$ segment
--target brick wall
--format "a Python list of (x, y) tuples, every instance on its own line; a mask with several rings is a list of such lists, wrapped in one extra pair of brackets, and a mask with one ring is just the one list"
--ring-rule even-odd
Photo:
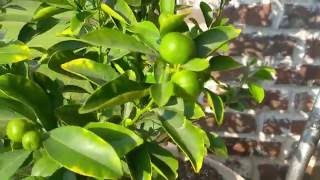
[[(224, 137), (229, 150), (230, 158), (222, 161), (247, 179), (264, 180), (271, 180), (284, 179), (288, 165), (292, 148), (299, 138), (308, 118), (308, 114), (311, 110), (314, 99), (320, 84), (320, 0), (232, 0), (230, 4), (225, 10), (224, 15), (229, 17), (231, 22), (242, 29), (242, 35), (230, 45), (230, 55), (243, 62), (253, 57), (257, 57), (261, 64), (266, 64), (275, 67), (277, 71), (277, 79), (273, 82), (263, 83), (266, 90), (266, 97), (262, 105), (256, 106), (241, 113), (231, 111), (226, 113), (225, 122), (221, 127), (217, 127), (210, 118), (206, 119), (205, 128), (217, 132)], [(318, 170), (319, 162), (314, 160), (318, 157), (315, 155), (306, 172), (306, 179), (320, 179)], [(202, 21), (199, 17), (198, 0), (189, 1), (195, 8), (193, 15)]]

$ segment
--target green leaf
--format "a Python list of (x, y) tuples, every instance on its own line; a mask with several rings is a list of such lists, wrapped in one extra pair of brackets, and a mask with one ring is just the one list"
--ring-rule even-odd
[(75, 5), (73, 1), (69, 0), (41, 0), (41, 1), (54, 6), (68, 9), (73, 9)]
[(60, 164), (66, 168), (72, 171), (82, 175), (98, 178), (110, 179), (117, 178), (121, 177), (123, 173), (120, 159), (115, 151), (110, 144), (106, 142), (98, 136), (91, 132), (83, 128), (72, 126), (64, 126), (50, 131), (49, 136), (43, 143), (46, 150), (50, 156)]
[(217, 135), (213, 133), (208, 133), (206, 134), (209, 140), (210, 144), (211, 145), (207, 148), (211, 151), (216, 155), (221, 157), (226, 158), (228, 157), (228, 151), (223, 139)]
[(61, 166), (55, 161), (45, 153), (44, 154), (41, 158), (36, 161), (32, 168), (31, 176), (37, 176), (46, 177), (50, 176), (56, 172), (57, 170), (61, 168)]
[(275, 69), (270, 67), (261, 67), (260, 69), (255, 72), (252, 76), (254, 78), (261, 80), (273, 80), (276, 73)]
[(54, 53), (58, 51), (72, 51), (83, 48), (90, 46), (89, 44), (81, 41), (75, 40), (65, 40), (67, 41), (62, 41), (55, 44), (48, 49), (48, 53), (50, 54)]
[(65, 105), (60, 107), (56, 109), (56, 115), (58, 119), (68, 124), (69, 125), (84, 126), (90, 122), (93, 122), (98, 121), (95, 113), (79, 114), (78, 110), (82, 106), (74, 104), (72, 105)]
[(53, 6), (48, 6), (44, 4), (42, 4), (37, 10), (34, 14), (32, 20), (37, 21), (45, 19), (61, 13), (67, 11), (67, 9), (65, 9)]
[(205, 116), (205, 114), (202, 108), (198, 103), (192, 102), (184, 102), (184, 115), (185, 115), (187, 119), (197, 120)]
[(103, 11), (110, 16), (120, 21), (121, 22), (126, 24), (127, 23), (128, 23), (123, 17), (111, 8), (111, 7), (104, 3), (101, 3), (101, 7), (102, 11)]
[(83, 11), (78, 13), (71, 19), (70, 24), (70, 29), (73, 34), (74, 35), (78, 35), (80, 33), (83, 26), (86, 22), (86, 19), (92, 15), (93, 14), (87, 11)]
[(150, 156), (149, 156), (148, 152), (144, 146), (140, 146), (129, 153), (126, 157), (126, 158), (131, 175), (132, 179), (135, 180), (151, 180), (152, 177), (151, 172), (152, 171), (151, 164)]
[(150, 46), (157, 50), (159, 49), (160, 33), (156, 26), (150, 21), (142, 21), (131, 26), (130, 29), (132, 32), (138, 35), (140, 39)]
[(10, 179), (18, 169), (29, 156), (31, 152), (32, 151), (18, 150), (14, 150), (16, 151), (12, 151), (3, 153), (0, 154), (0, 175), (1, 179)]
[(53, 113), (51, 104), (49, 98), (46, 93), (42, 89), (42, 88), (33, 82), (23, 77), (10, 74), (7, 74), (0, 76), (0, 91), (7, 96), (28, 106), (32, 108), (35, 113), (44, 127), (49, 130), (56, 127), (56, 120)]
[(208, 90), (206, 93), (207, 93), (207, 100), (210, 107), (213, 111), (214, 116), (216, 121), (218, 125), (221, 125), (223, 123), (224, 117), (224, 105), (222, 100), (221, 97), (212, 92)]
[(89, 130), (93, 132), (97, 135), (99, 136), (107, 142), (111, 144), (117, 153), (119, 157), (122, 157), (135, 148), (143, 143), (143, 139), (142, 139), (136, 134), (132, 131), (122, 126), (112, 123), (106, 122), (102, 122), (104, 123), (90, 123), (85, 127)]
[(135, 82), (130, 80), (124, 75), (123, 75), (112, 81), (97, 89), (86, 101), (80, 109), (79, 112), (82, 113), (92, 112), (93, 111), (104, 108), (111, 107), (133, 101), (133, 100), (138, 99), (147, 95), (148, 93), (148, 88), (146, 85)]
[(0, 94), (0, 109), (2, 110), (13, 111), (19, 114), (20, 115), (24, 116), (26, 118), (35, 122), (37, 122), (37, 118), (32, 108), (18, 101), (12, 99), (4, 94)]
[(183, 67), (184, 69), (197, 72), (202, 71), (208, 68), (209, 66), (209, 61), (207, 59), (203, 58), (196, 58), (192, 59), (186, 63), (182, 65), (182, 69)]
[(173, 95), (174, 91), (174, 86), (172, 82), (164, 82), (160, 84), (155, 84), (151, 86), (150, 90), (150, 94), (152, 98), (158, 106), (164, 106), (169, 100), (172, 95)]
[(168, 33), (171, 32), (182, 32), (188, 30), (188, 27), (185, 22), (184, 19), (188, 14), (162, 14), (159, 16), (160, 32), (161, 36), (163, 36)]
[(201, 3), (200, 1), (200, 8), (202, 12), (205, 22), (207, 26), (207, 27), (211, 27), (210, 26), (213, 20), (213, 15), (214, 13), (212, 9), (207, 3), (202, 1)]
[(79, 79), (83, 79), (81, 78), (78, 77), (80, 76), (74, 75), (74, 73), (71, 73), (63, 69), (62, 69), (61, 65), (72, 60), (79, 58), (79, 56), (74, 54), (72, 51), (57, 51), (51, 56), (49, 61), (48, 63), (48, 67), (52, 70), (58, 73), (75, 78)]
[(0, 58), (1, 56), (0, 64), (8, 64), (15, 63), (20, 61), (27, 60), (31, 58), (31, 52), (28, 46), (22, 43), (12, 43), (14, 44), (10, 44), (0, 47)]
[(83, 40), (93, 44), (96, 45), (102, 46), (106, 48), (113, 48), (129, 50), (135, 52), (139, 52), (149, 54), (154, 54), (154, 52), (149, 48), (137, 40), (133, 37), (116, 30), (106, 28), (102, 28), (102, 29), (95, 30), (81, 37)]
[(265, 96), (265, 92), (262, 86), (258, 84), (253, 82), (249, 82), (248, 84), (249, 90), (250, 93), (255, 100), (259, 103), (261, 103), (263, 100)]
[(176, 0), (160, 0), (159, 2), (160, 8), (160, 12), (163, 13), (174, 14), (175, 10)]
[(219, 26), (202, 33), (195, 39), (196, 47), (197, 45), (198, 55), (201, 57), (206, 57), (210, 55), (217, 50), (222, 46), (231, 40), (239, 36), (241, 30), (236, 28), (232, 26)]
[(141, 6), (141, 0), (125, 0), (130, 6), (134, 6), (139, 7)]
[(177, 174), (178, 166), (179, 166), (177, 158), (173, 156), (173, 154), (169, 151), (163, 148), (159, 145), (155, 143), (146, 143), (146, 147), (151, 159), (152, 165), (158, 173), (166, 179), (168, 180), (175, 179), (178, 177), (178, 172)]
[(135, 16), (132, 10), (125, 0), (117, 0), (114, 5), (114, 10), (115, 10), (126, 19), (129, 24), (132, 24), (137, 23), (136, 17)]
[(227, 56), (215, 56), (210, 59), (210, 70), (215, 71), (222, 71), (234, 69), (241, 67), (242, 65), (231, 57)]
[(105, 84), (105, 83), (113, 80), (119, 76), (118, 74), (111, 66), (96, 62), (92, 60), (84, 58), (80, 58), (68, 62), (61, 65), (62, 69), (69, 72), (89, 80), (94, 83), (100, 85)]
[(165, 110), (159, 114), (162, 121), (162, 125), (165, 130), (171, 138), (173, 140), (189, 159), (195, 172), (199, 172), (202, 166), (206, 151), (204, 144), (204, 139), (200, 129), (192, 124), (191, 121), (186, 120), (183, 114), (179, 113), (169, 110)]

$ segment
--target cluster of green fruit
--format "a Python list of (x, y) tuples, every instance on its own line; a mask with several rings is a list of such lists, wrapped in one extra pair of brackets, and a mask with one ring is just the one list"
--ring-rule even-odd
[(7, 137), (14, 143), (22, 143), (23, 148), (27, 150), (35, 150), (39, 148), (41, 142), (41, 138), (39, 132), (35, 130), (34, 131), (33, 125), (26, 120), (22, 119), (13, 119), (15, 120), (10, 120), (7, 125), (6, 130)]
[[(196, 57), (196, 47), (194, 41), (188, 36), (178, 32), (172, 32), (167, 34), (162, 38), (159, 51), (161, 56), (163, 60), (170, 64), (176, 65), (180, 65), (184, 64)], [(171, 81), (179, 87), (178, 91), (182, 92), (192, 97), (198, 97), (201, 91), (201, 84), (196, 73), (192, 71), (186, 70), (179, 70), (172, 75)]]

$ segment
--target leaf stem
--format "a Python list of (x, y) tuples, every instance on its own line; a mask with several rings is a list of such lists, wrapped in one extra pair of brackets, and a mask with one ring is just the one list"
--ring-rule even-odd
[(132, 119), (133, 123), (134, 123), (139, 120), (139, 119), (141, 116), (141, 115), (150, 110), (153, 104), (153, 100), (151, 99), (147, 105), (142, 109), (137, 109), (137, 112), (133, 120)]

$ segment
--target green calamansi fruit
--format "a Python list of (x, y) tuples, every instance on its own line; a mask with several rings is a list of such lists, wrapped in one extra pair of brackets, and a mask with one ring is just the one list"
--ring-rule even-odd
[(25, 133), (22, 138), (22, 144), (24, 149), (29, 150), (37, 150), (40, 146), (40, 140), (41, 142), (40, 134), (36, 131), (29, 131)]
[(129, 126), (133, 125), (133, 120), (129, 118), (126, 118), (123, 123), (125, 127), (129, 127)]
[(174, 64), (183, 64), (195, 56), (196, 50), (195, 44), (194, 44), (193, 40), (189, 37), (180, 33), (174, 32), (170, 33), (169, 33), (162, 38), (159, 51), (162, 58), (169, 63)]
[(25, 132), (27, 132), (30, 126), (28, 122), (26, 120), (22, 119), (13, 119), (15, 120), (10, 120), (7, 125), (6, 130), (7, 137), (12, 141), (15, 142), (21, 142), (22, 140), (22, 138)]
[(174, 73), (171, 79), (173, 83), (177, 86), (177, 90), (178, 94), (181, 90), (182, 92), (182, 93), (186, 94), (194, 98), (198, 97), (199, 93), (200, 95), (201, 89), (200, 83), (199, 81), (196, 73), (191, 71), (185, 70), (184, 70)]

